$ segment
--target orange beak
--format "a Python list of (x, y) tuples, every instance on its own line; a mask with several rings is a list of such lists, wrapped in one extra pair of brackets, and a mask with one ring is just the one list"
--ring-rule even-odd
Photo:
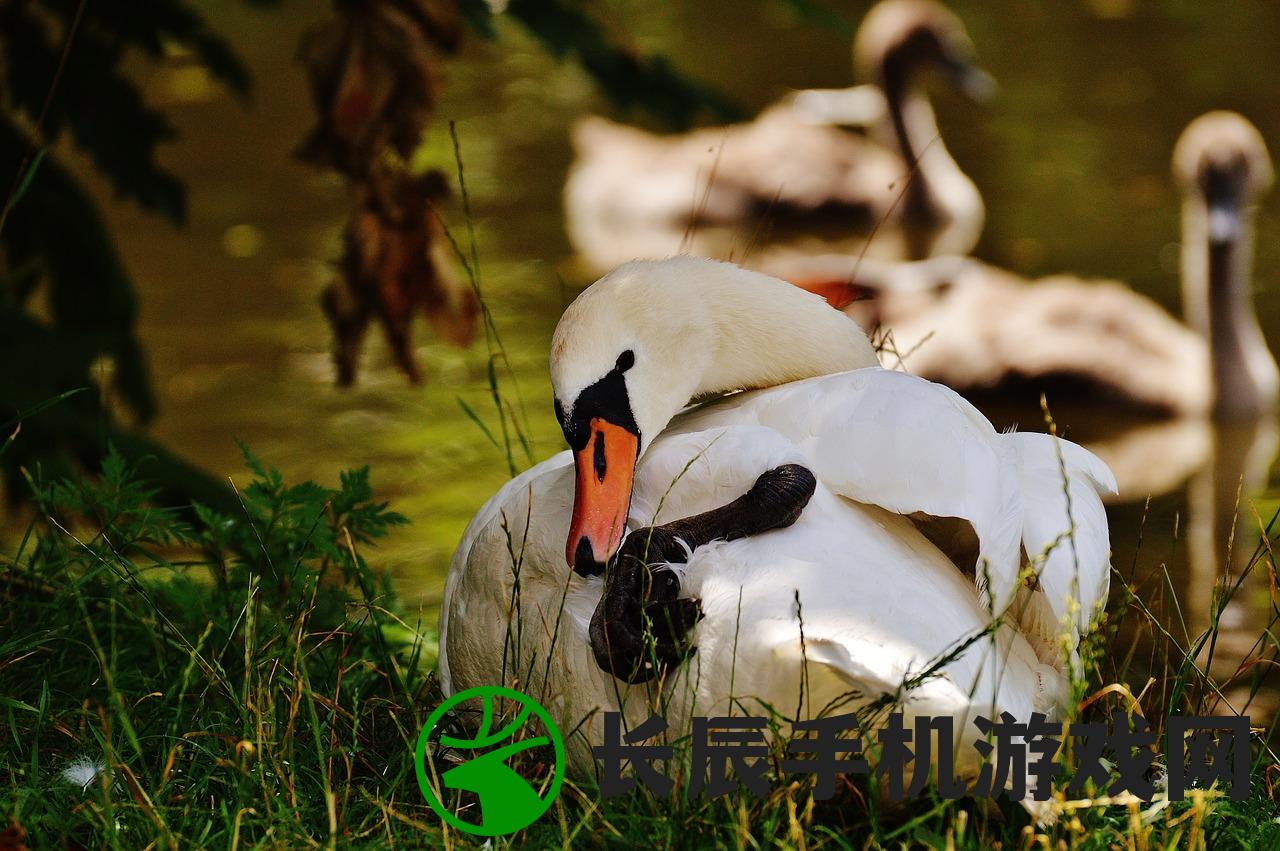
[(790, 281), (796, 286), (808, 292), (820, 295), (833, 307), (839, 310), (843, 309), (853, 302), (868, 296), (869, 292), (863, 287), (850, 281), (845, 281), (821, 279), (798, 279)]
[(634, 472), (639, 450), (638, 435), (597, 416), (590, 420), (590, 436), (585, 447), (575, 452), (575, 497), (566, 549), (566, 558), (569, 565), (581, 575), (593, 575), (602, 572), (606, 563), (617, 550), (622, 539), (630, 504)]

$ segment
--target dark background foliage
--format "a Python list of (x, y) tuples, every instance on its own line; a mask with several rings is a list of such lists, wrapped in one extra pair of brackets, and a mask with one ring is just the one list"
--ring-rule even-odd
[[(230, 512), (236, 506), (225, 486), (144, 435), (143, 428), (156, 412), (156, 402), (136, 328), (139, 307), (135, 287), (114, 248), (112, 236), (93, 198), (63, 160), (82, 154), (121, 197), (180, 226), (186, 217), (187, 197), (181, 177), (160, 164), (159, 150), (176, 132), (163, 111), (147, 103), (135, 78), (138, 60), (198, 64), (242, 100), (250, 97), (250, 78), (227, 36), (212, 31), (194, 4), (179, 0), (135, 2), (81, 2), (77, 0), (15, 0), (0, 5), (0, 49), (5, 57), (0, 82), (0, 181), (10, 181), (0, 220), (0, 365), (0, 423), (8, 440), (0, 460), (10, 499), (25, 494), (19, 470), (41, 466), (51, 473), (96, 466), (110, 443), (159, 485), (158, 498), (174, 504), (198, 500)], [(642, 57), (609, 43), (601, 26), (577, 6), (557, 0), (517, 0), (508, 11), (555, 54), (577, 60), (621, 109), (643, 109), (676, 126), (686, 125), (701, 111), (722, 118), (736, 113), (726, 100), (708, 88), (687, 80), (660, 57)], [(420, 18), (458, 13), (483, 37), (496, 37), (487, 4), (474, 0), (387, 0), (389, 5)], [(251, 0), (255, 5), (274, 6), (276, 0)]]

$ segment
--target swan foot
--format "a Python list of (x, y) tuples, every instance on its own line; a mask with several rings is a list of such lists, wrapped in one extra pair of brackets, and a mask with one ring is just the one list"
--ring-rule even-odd
[(660, 565), (686, 562), (691, 551), (715, 540), (733, 540), (792, 525), (797, 520), (816, 488), (816, 479), (807, 468), (795, 464), (777, 467), (762, 474), (746, 494), (717, 509), (659, 526), (640, 529), (628, 535), (606, 574), (605, 588), (590, 625), (590, 638), (595, 659), (602, 669), (629, 683), (645, 682), (658, 676), (665, 669), (678, 666), (694, 652), (689, 632), (703, 616), (697, 599), (679, 598), (680, 585), (677, 573)]
[(594, 656), (602, 669), (627, 682), (638, 683), (653, 679), (663, 668), (678, 666), (692, 651), (686, 636), (701, 615), (697, 600), (676, 598), (681, 588), (676, 574), (668, 569), (651, 569), (651, 565), (684, 562), (688, 552), (661, 526), (636, 531), (628, 536), (606, 575), (605, 589), (591, 622), (590, 635)]

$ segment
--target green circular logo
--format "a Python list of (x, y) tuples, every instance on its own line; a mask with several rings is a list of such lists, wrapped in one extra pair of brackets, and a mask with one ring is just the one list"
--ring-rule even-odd
[[(477, 687), (457, 693), (431, 712), (418, 738), (415, 753), (415, 769), (419, 785), (429, 805), (446, 822), (461, 831), (487, 837), (506, 835), (527, 827), (543, 815), (555, 800), (563, 780), (565, 757), (563, 738), (546, 710), (526, 695), (505, 687)], [(438, 740), (441, 745), (470, 755), (463, 762), (439, 773), (428, 767), (426, 751), (432, 735), (447, 713), (470, 701), (479, 701), (479, 722), (473, 738), (459, 738), (441, 733)], [(555, 754), (550, 773), (533, 771), (544, 775), (530, 782), (507, 762), (518, 753), (549, 744)], [(474, 794), (479, 802), (480, 823), (465, 821), (446, 807), (441, 798), (440, 789), (456, 789)], [(517, 708), (513, 718), (495, 731), (503, 700)]]

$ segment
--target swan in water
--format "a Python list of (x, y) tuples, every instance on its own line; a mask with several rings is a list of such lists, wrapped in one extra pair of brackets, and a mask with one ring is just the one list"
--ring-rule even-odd
[[(595, 271), (634, 259), (680, 253), (742, 260), (766, 230), (771, 244), (791, 245), (804, 250), (856, 250), (874, 226), (877, 234), (870, 247), (876, 255), (901, 259), (970, 251), (981, 232), (985, 210), (977, 188), (955, 163), (940, 139), (933, 111), (921, 84), (926, 71), (940, 68), (964, 91), (980, 99), (993, 87), (988, 76), (974, 66), (972, 44), (959, 18), (933, 0), (885, 0), (869, 11), (854, 40), (855, 65), (868, 84), (848, 90), (801, 92), (768, 109), (751, 123), (701, 130), (681, 136), (658, 136), (594, 116), (574, 128), (573, 141), (577, 156), (565, 186), (566, 219), (572, 244)], [(866, 136), (831, 124), (864, 120), (879, 113)]]
[[(1253, 221), (1257, 199), (1272, 185), (1272, 167), (1264, 141), (1254, 126), (1238, 114), (1218, 111), (1196, 118), (1174, 146), (1173, 173), (1183, 194), (1181, 271), (1185, 326), (1152, 301), (1119, 283), (1055, 276), (1031, 283), (1003, 270), (964, 257), (924, 271), (912, 264), (874, 266), (870, 302), (851, 305), (863, 322), (879, 323), (891, 332), (893, 345), (886, 350), (895, 365), (900, 354), (909, 371), (965, 392), (999, 389), (1028, 382), (1038, 388), (1062, 384), (1058, 398), (1083, 389), (1106, 400), (1165, 415), (1252, 419), (1273, 408), (1280, 379), (1256, 317), (1250, 294)], [(853, 257), (826, 256), (769, 269), (837, 301), (861, 276)]]
[[(1085, 449), (1046, 434), (1000, 434), (968, 402), (941, 385), (880, 367), (864, 332), (820, 298), (768, 276), (717, 261), (680, 257), (626, 264), (588, 287), (567, 309), (552, 338), (551, 367), (557, 415), (570, 448), (514, 478), (482, 507), (465, 531), (451, 563), (442, 604), (440, 678), (446, 694), (481, 685), (513, 685), (542, 703), (565, 732), (571, 769), (590, 775), (606, 711), (621, 712), (630, 726), (661, 710), (674, 737), (688, 733), (692, 717), (779, 710), (790, 720), (888, 697), (908, 716), (949, 716), (956, 720), (958, 773), (976, 770), (974, 715), (1059, 713), (1075, 656), (1061, 652), (1085, 630), (1108, 590), (1109, 537), (1099, 494), (1115, 488), (1110, 472)], [(672, 626), (655, 662), (632, 652), (643, 635), (639, 607), (663, 593), (689, 633)], [(623, 570), (623, 558), (637, 541), (660, 550), (664, 567)], [(708, 511), (727, 525), (698, 527)], [(720, 397), (680, 413), (691, 399)]]

